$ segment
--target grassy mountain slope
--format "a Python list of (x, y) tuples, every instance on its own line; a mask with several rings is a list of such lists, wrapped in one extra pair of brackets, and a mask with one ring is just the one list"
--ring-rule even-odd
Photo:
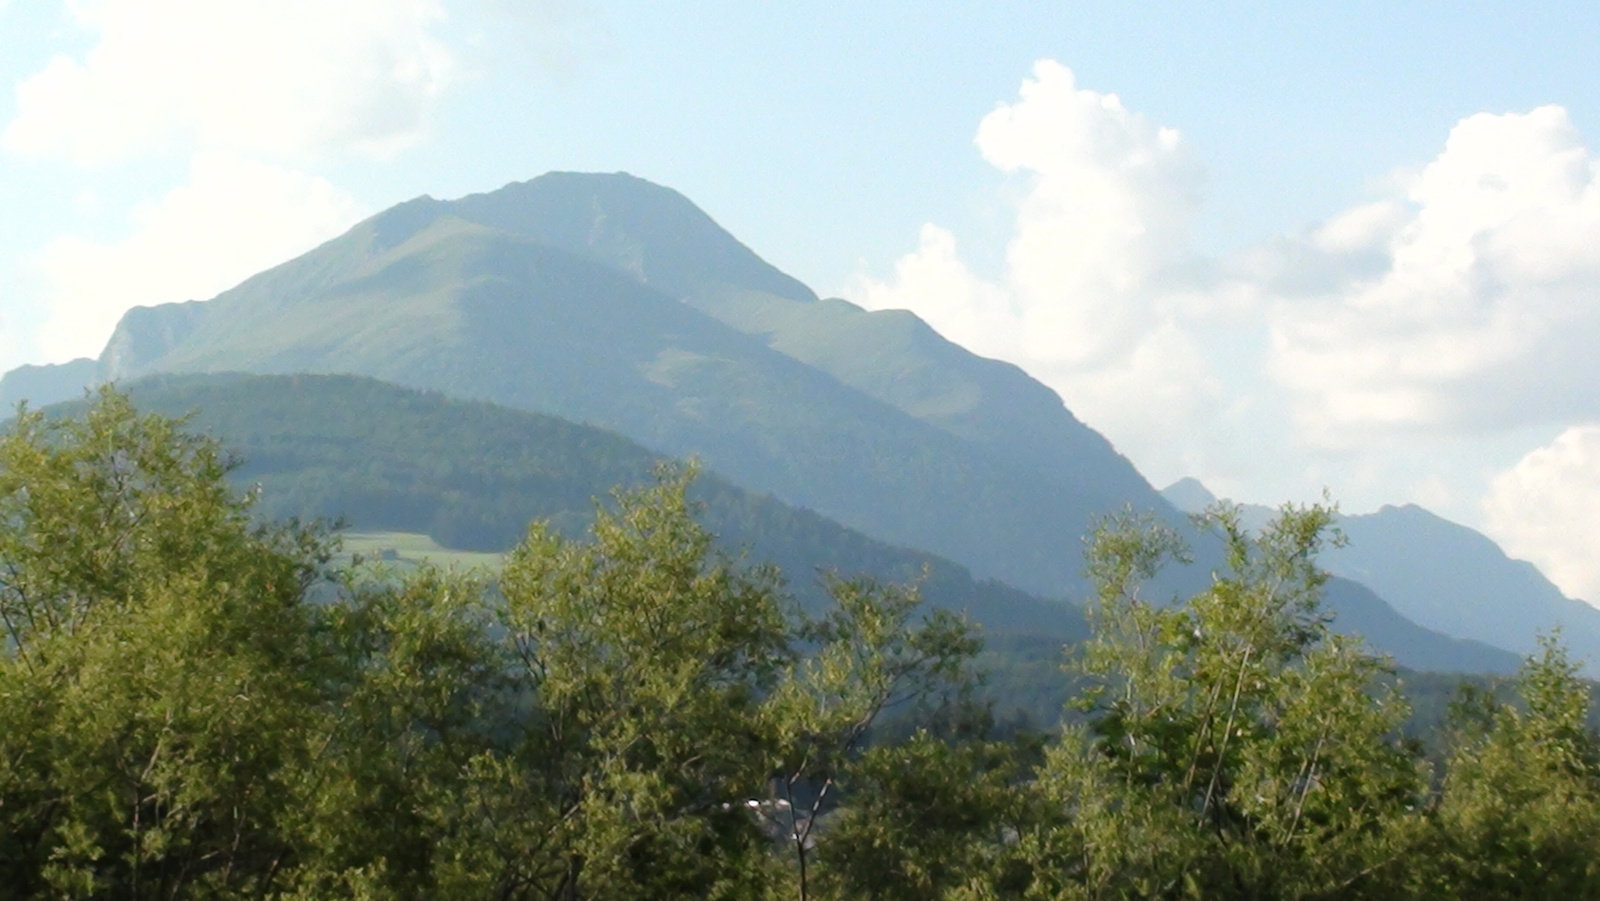
[(534, 239), (609, 266), (686, 303), (875, 398), (964, 439), (998, 461), (1067, 486), (1103, 510), (1131, 502), (1145, 510), (1165, 507), (1142, 477), (1101, 435), (1076, 420), (1055, 393), (1011, 364), (980, 357), (946, 339), (906, 310), (869, 312), (838, 298), (820, 301), (810, 289), (761, 260), (677, 191), (623, 174), (554, 173), (441, 205), (464, 219)]

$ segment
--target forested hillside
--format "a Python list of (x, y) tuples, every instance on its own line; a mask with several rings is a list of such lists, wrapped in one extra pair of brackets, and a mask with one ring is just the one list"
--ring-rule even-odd
[[(582, 535), (615, 489), (645, 486), (665, 459), (615, 434), (551, 417), (447, 398), (354, 376), (258, 376), (226, 374), (211, 376), (156, 376), (131, 385), (131, 395), (142, 408), (174, 416), (193, 414), (192, 426), (216, 437), (237, 454), (242, 464), (233, 474), (235, 485), (261, 487), (256, 513), (265, 519), (344, 520), (356, 529), (423, 532), (449, 548), (507, 551), (525, 536), (530, 521), (541, 520), (568, 537)], [(1081, 608), (1063, 599), (1044, 600), (997, 582), (974, 580), (964, 568), (936, 556), (881, 543), (812, 513), (736, 487), (711, 472), (696, 479), (692, 497), (705, 508), (701, 520), (727, 550), (781, 566), (797, 596), (814, 608), (825, 599), (819, 573), (869, 574), (884, 581), (918, 581), (931, 604), (964, 612), (991, 631), (1025, 631), (1058, 643), (1085, 635)], [(75, 404), (58, 408), (65, 414), (83, 409)]]

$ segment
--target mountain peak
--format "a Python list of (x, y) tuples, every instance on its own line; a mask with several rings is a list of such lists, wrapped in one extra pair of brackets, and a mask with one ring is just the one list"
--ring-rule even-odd
[(731, 235), (680, 192), (626, 173), (551, 172), (528, 181), (512, 183), (490, 193), (472, 195), (441, 205), (448, 212), (469, 221), (524, 236), (629, 273), (644, 284), (680, 299), (726, 286), (754, 290), (797, 301), (815, 302), (817, 297), (806, 285), (776, 269)]
[(397, 246), (431, 224), (446, 212), (446, 205), (428, 195), (422, 195), (385, 210), (368, 220), (376, 245), (383, 249)]
[(1192, 477), (1183, 477), (1160, 491), (1161, 495), (1181, 511), (1188, 513), (1199, 513), (1218, 500), (1199, 480)]

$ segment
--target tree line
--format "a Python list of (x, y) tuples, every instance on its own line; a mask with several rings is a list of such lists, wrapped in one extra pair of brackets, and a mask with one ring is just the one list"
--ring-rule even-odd
[(1249, 532), (1227, 506), (1207, 515), (1229, 553), (1208, 589), (1177, 606), (1140, 593), (1162, 565), (1187, 553), (1174, 532), (1134, 515), (1107, 519), (1087, 543), (1092, 637), (1063, 657), (1080, 687), (1068, 725), (1046, 735), (997, 732), (978, 694), (980, 637), (956, 614), (922, 608), (915, 586), (831, 576), (828, 609), (808, 615), (786, 596), (780, 572), (722, 554), (686, 496), (693, 469), (671, 469), (598, 512), (588, 537), (572, 538), (535, 523), (493, 584), (432, 568), (401, 577), (360, 561), (335, 566), (336, 537), (318, 524), (254, 522), (251, 497), (229, 487), (227, 451), (107, 389), (80, 418), (49, 420), (23, 409), (0, 444), (0, 884), (14, 898), (921, 899), (1600, 897), (1600, 742), (1588, 725), (1590, 690), (1554, 640), (1524, 666), (1512, 698), (1464, 690), (1434, 753), (1400, 732), (1408, 709), (1381, 660), (1328, 627), (1316, 554), (1332, 536), (1329, 508), (1288, 506), (1265, 531)]

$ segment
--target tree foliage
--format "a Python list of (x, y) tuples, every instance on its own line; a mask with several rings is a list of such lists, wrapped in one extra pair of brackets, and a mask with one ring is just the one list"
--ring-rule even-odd
[(1319, 589), (1327, 577), (1314, 563), (1333, 517), (1330, 508), (1288, 508), (1259, 535), (1246, 531), (1233, 508), (1219, 506), (1204, 518), (1223, 542), (1230, 571), (1214, 575), (1211, 587), (1182, 605), (1150, 603), (1138, 591), (1165, 559), (1184, 554), (1175, 534), (1146, 520), (1125, 519), (1104, 526), (1090, 539), (1089, 568), (1099, 594), (1090, 614), (1097, 634), (1081, 649), (1076, 665), (1091, 683), (1080, 702), (1089, 715), (1087, 728), (1069, 729), (1041, 771), (1041, 786), (1063, 815), (1036, 839), (1038, 860), (1091, 897), (1305, 897), (1392, 892), (1392, 887), (1377, 888), (1407, 849), (1405, 820), (1423, 805), (1426, 781), (1415, 754), (1396, 737), (1407, 710), (1394, 691), (1374, 691), (1383, 663), (1331, 629), (1319, 605)]
[(295, 525), (255, 529), (224, 479), (229, 461), (212, 442), (183, 434), (177, 422), (138, 415), (123, 397), (107, 390), (85, 419), (51, 422), (24, 410), (0, 444), (0, 616), (6, 630), (0, 680), (0, 877), (18, 897), (183, 896), (263, 892), (297, 852), (289, 832), (296, 770), (308, 764), (322, 714), (317, 683), (321, 662), (306, 593), (327, 550), (318, 533)]

